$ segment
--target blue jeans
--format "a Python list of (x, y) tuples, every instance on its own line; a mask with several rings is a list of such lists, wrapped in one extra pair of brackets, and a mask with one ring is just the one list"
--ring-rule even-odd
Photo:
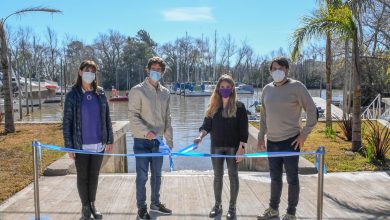
[[(137, 205), (138, 209), (147, 207), (146, 200), (146, 188), (145, 186), (148, 179), (149, 163), (151, 170), (151, 178), (150, 182), (151, 186), (151, 204), (155, 205), (160, 203), (159, 199), (160, 197), (161, 176), (162, 172), (163, 157), (136, 157), (136, 193)], [(159, 153), (159, 142), (156, 140), (150, 140), (144, 139), (134, 138), (134, 154), (153, 153)]]
[[(299, 199), (299, 194), (300, 188), (299, 183), (298, 170), (299, 156), (289, 156), (287, 157), (268, 157), (271, 180), (271, 190), (270, 207), (274, 209), (278, 210), (282, 191), (283, 184), (282, 180), (283, 170), (283, 164), (285, 169), (287, 178), (288, 186), (288, 203), (287, 214), (295, 215), (297, 206)], [(300, 149), (295, 150), (293, 145), (291, 146), (292, 142), (298, 137), (296, 136), (286, 140), (275, 142), (267, 140), (267, 152), (300, 152)]]

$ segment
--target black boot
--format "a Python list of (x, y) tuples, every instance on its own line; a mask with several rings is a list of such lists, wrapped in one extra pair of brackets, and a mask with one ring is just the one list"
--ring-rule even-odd
[(95, 220), (96, 219), (103, 219), (103, 217), (102, 213), (101, 213), (96, 210), (95, 204), (96, 203), (92, 202), (90, 204), (90, 209), (92, 214)]
[(215, 205), (210, 212), (209, 215), (210, 218), (213, 218), (222, 214), (222, 205)]
[(229, 220), (235, 220), (236, 218), (236, 209), (234, 208), (229, 208), (228, 212), (226, 216), (226, 219)]
[(82, 208), (81, 212), (82, 214), (82, 218), (81, 216), (80, 220), (90, 220), (91, 218), (91, 210), (89, 205), (83, 205)]

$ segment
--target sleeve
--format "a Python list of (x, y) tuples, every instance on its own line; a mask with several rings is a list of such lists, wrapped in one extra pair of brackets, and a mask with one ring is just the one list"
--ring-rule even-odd
[(107, 135), (107, 143), (105, 144), (113, 144), (114, 141), (112, 123), (110, 115), (109, 105), (107, 101), (107, 98), (106, 101), (106, 107), (107, 105), (106, 110), (106, 119)]
[(208, 133), (210, 133), (212, 128), (212, 118), (206, 116), (204, 119), (202, 126), (199, 129), (199, 131), (204, 130)]
[(164, 136), (167, 142), (167, 144), (168, 146), (173, 147), (173, 129), (171, 124), (171, 120), (170, 103), (170, 96), (168, 93), (168, 100), (166, 112), (165, 125)]
[(129, 114), (130, 127), (133, 134), (135, 133), (139, 133), (144, 135), (145, 137), (149, 131), (148, 127), (144, 124), (143, 120), (141, 117), (141, 108), (142, 106), (141, 97), (138, 93), (137, 89), (133, 88), (130, 90), (129, 97)]
[(240, 138), (240, 142), (242, 142), (247, 143), (249, 134), (248, 127), (249, 127), (248, 118), (247, 112), (244, 104), (241, 104), (241, 106), (239, 109), (239, 126)]
[(71, 96), (71, 92), (70, 92), (66, 95), (64, 107), (63, 125), (63, 132), (64, 146), (68, 148), (74, 148), (73, 139), (73, 134), (74, 114), (75, 114), (73, 110), (74, 110), (74, 103)]
[(317, 122), (317, 109), (315, 104), (311, 96), (308, 91), (304, 85), (300, 83), (299, 85), (300, 85), (298, 89), (298, 100), (300, 104), (307, 114), (306, 124), (303, 128), (301, 132), (301, 136), (302, 134), (306, 139), (315, 126)]
[(261, 98), (261, 105), (262, 103), (260, 110), (260, 124), (258, 136), (258, 140), (263, 139), (264, 139), (264, 137), (267, 132), (266, 115), (266, 106), (264, 100), (264, 96), (266, 89), (263, 89), (262, 95)]

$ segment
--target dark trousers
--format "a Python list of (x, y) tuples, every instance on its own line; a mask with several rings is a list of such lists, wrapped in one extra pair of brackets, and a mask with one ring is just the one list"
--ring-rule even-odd
[[(226, 160), (228, 170), (228, 174), (230, 182), (230, 198), (229, 209), (236, 209), (236, 202), (239, 190), (238, 165), (235, 158), (234, 158), (212, 157), (212, 163), (214, 174), (214, 186), (215, 204), (219, 206), (222, 202), (221, 196), (222, 196), (223, 179), (224, 171), (224, 161)], [(211, 154), (235, 155), (237, 151), (237, 148), (223, 147), (211, 147)]]
[(76, 154), (75, 162), (77, 173), (77, 186), (82, 205), (87, 205), (91, 202), (95, 202), (98, 183), (99, 172), (102, 163), (103, 157), (102, 155), (78, 154)]
[[(136, 193), (137, 205), (138, 209), (147, 207), (146, 200), (146, 188), (145, 186), (148, 178), (149, 164), (151, 169), (151, 178), (150, 182), (151, 186), (151, 204), (155, 205), (160, 203), (160, 191), (163, 160), (163, 156), (159, 157), (136, 157)], [(134, 138), (134, 154), (151, 153), (159, 153), (159, 142), (156, 140), (151, 140)]]
[[(299, 156), (290, 156), (286, 157), (268, 157), (270, 171), (271, 181), (271, 190), (270, 207), (274, 209), (278, 210), (282, 191), (283, 181), (282, 183), (283, 169), (283, 164), (285, 169), (287, 177), (288, 187), (288, 204), (287, 213), (290, 214), (295, 215), (296, 211), (296, 207), (298, 203), (299, 199), (299, 195), (300, 189), (299, 183), (298, 170)], [(283, 141), (275, 142), (267, 140), (267, 151), (270, 152), (299, 152), (301, 149), (294, 150), (294, 146), (291, 146), (292, 142), (297, 138), (293, 137)]]

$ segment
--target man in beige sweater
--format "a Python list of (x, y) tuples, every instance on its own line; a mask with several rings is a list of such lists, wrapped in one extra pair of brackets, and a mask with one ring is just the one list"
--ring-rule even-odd
[[(290, 152), (298, 152), (304, 147), (304, 143), (309, 134), (317, 123), (317, 110), (313, 100), (305, 86), (299, 81), (288, 78), (289, 64), (287, 58), (275, 58), (271, 63), (270, 67), (271, 75), (274, 81), (263, 88), (262, 95), (262, 103), (260, 124), (260, 128), (258, 136), (258, 146), (260, 151), (275, 152), (279, 152), (283, 151)], [(296, 208), (299, 198), (299, 185), (298, 168), (299, 156), (290, 156), (286, 157), (268, 157), (271, 180), (271, 195), (269, 207), (263, 214), (258, 216), (257, 219), (271, 219), (279, 216), (279, 206), (283, 183), (282, 181), (283, 171), (283, 164), (285, 168), (288, 185), (288, 203), (287, 214), (281, 219), (286, 220), (295, 220)], [(306, 111), (307, 115), (306, 125), (302, 128), (301, 123), (301, 117), (302, 109)], [(267, 148), (265, 148), (265, 134), (267, 139)]]
[[(157, 136), (165, 137), (168, 146), (173, 149), (173, 135), (171, 123), (170, 106), (170, 93), (168, 89), (162, 86), (159, 82), (165, 72), (166, 63), (159, 57), (154, 57), (149, 59), (146, 70), (148, 74), (145, 81), (133, 87), (129, 94), (129, 117), (131, 130), (134, 138), (134, 154), (155, 153), (159, 153), (159, 142)], [(160, 201), (160, 192), (163, 157), (136, 157), (136, 195), (139, 219), (150, 219), (147, 209), (146, 198), (146, 190), (145, 185), (148, 179), (149, 163), (151, 168), (151, 199), (150, 210), (156, 212), (163, 214), (172, 214), (171, 210), (167, 208)]]

